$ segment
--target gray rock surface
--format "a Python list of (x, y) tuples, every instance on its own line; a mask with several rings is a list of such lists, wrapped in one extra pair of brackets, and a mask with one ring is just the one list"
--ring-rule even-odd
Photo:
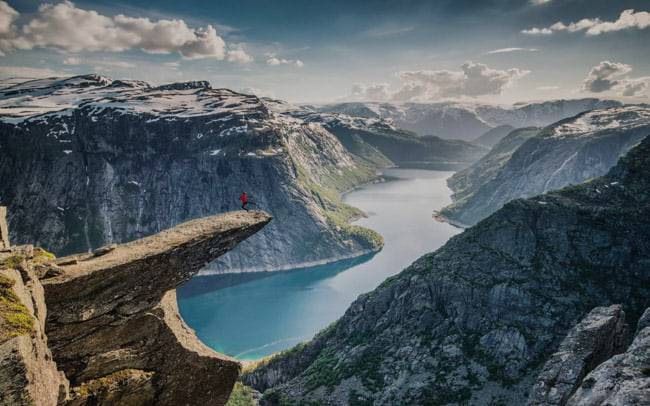
[(583, 184), (526, 200), (519, 199), (511, 202), (477, 225), (454, 237), (442, 248), (417, 260), (408, 268), (355, 301), (341, 318), (309, 342), (263, 362), (258, 368), (244, 375), (244, 382), (265, 393), (267, 400), (343, 405), (363, 402), (381, 405), (408, 404), (525, 404), (529, 391), (549, 355), (555, 352), (569, 330), (595, 307), (620, 303), (631, 321), (637, 319), (650, 302), (650, 140), (649, 136), (625, 156), (607, 175)]
[[(624, 406), (628, 405), (643, 406), (650, 406), (650, 326), (642, 324), (629, 348), (622, 354), (616, 355), (600, 365), (585, 378), (578, 389), (568, 401), (566, 405), (575, 406), (597, 406), (601, 405)], [(650, 314), (650, 308), (644, 314)]]
[(134, 404), (176, 405), (183, 404), (225, 404), (239, 373), (240, 365), (236, 360), (213, 351), (200, 342), (178, 313), (175, 288), (198, 272), (206, 263), (222, 255), (266, 225), (271, 219), (266, 213), (241, 211), (189, 221), (149, 237), (118, 246), (102, 256), (86, 255), (77, 256), (77, 262), (62, 267), (62, 275), (42, 280), (48, 312), (46, 328), (50, 348), (58, 367), (64, 371), (73, 386), (71, 404), (93, 403), (93, 399), (112, 399), (104, 404), (119, 404), (127, 399)]
[(528, 401), (528, 405), (565, 405), (569, 398), (580, 384), (585, 376), (601, 363), (624, 350), (627, 345), (627, 336), (628, 330), (625, 320), (625, 315), (620, 305), (613, 305), (609, 307), (598, 307), (593, 310), (570, 331), (557, 350), (545, 364), (532, 389)]
[[(467, 179), (458, 179), (464, 176), (459, 173), (449, 185), (458, 195), (457, 201), (441, 210), (442, 215), (457, 223), (471, 226), (494, 212), (513, 199), (530, 197), (570, 185), (578, 184), (595, 177), (603, 175), (631, 148), (650, 133), (650, 109), (646, 106), (627, 106), (592, 111), (552, 124), (505, 156), (506, 161), (497, 160), (478, 162), (477, 167), (468, 169), (465, 173)], [(490, 170), (490, 177), (481, 175)]]
[(257, 208), (272, 212), (277, 221), (211, 265), (211, 272), (276, 270), (349, 257), (377, 250), (381, 247), (380, 236), (369, 231), (347, 226), (346, 220), (362, 213), (340, 202), (339, 193), (375, 177), (377, 168), (367, 162), (360, 162), (341, 145), (337, 138), (320, 125), (269, 110), (267, 103), (254, 96), (241, 94), (225, 89), (213, 89), (204, 82), (189, 82), (152, 88), (144, 82), (116, 81), (94, 74), (63, 79), (34, 80), (18, 84), (0, 91), (0, 201), (8, 205), (11, 236), (15, 243), (33, 243), (61, 255), (92, 250), (102, 246), (142, 238), (191, 219), (238, 209), (240, 192), (247, 190)]
[[(33, 268), (34, 254), (31, 246), (18, 247), (10, 254), (0, 254), (0, 324), (0, 405), (25, 405), (52, 406), (66, 399), (68, 392), (68, 381), (52, 359), (52, 356), (45, 333), (46, 308), (43, 289)], [(15, 323), (5, 324), (6, 320), (15, 320), (19, 316), (29, 321), (30, 329), (19, 328)], [(12, 311), (14, 317), (10, 319), (5, 318), (8, 311)], [(9, 280), (11, 287), (4, 284)], [(12, 300), (16, 301), (11, 305)]]

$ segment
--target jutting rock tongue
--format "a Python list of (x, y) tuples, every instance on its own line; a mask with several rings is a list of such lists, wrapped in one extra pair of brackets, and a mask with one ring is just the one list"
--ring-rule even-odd
[(63, 258), (58, 261), (64, 272), (60, 275), (43, 281), (48, 312), (46, 331), (55, 361), (71, 382), (72, 404), (84, 404), (93, 388), (102, 387), (109, 403), (130, 402), (166, 405), (193, 404), (222, 404), (226, 402), (239, 373), (240, 365), (236, 360), (215, 352), (203, 345), (185, 324), (178, 313), (175, 288), (198, 272), (203, 266), (231, 249), (238, 243), (261, 229), (272, 219), (264, 212), (234, 212), (191, 221), (144, 239), (83, 255)]

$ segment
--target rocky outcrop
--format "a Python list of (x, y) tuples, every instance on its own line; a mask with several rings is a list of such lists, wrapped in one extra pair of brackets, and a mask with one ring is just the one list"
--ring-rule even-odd
[(377, 167), (350, 154), (332, 134), (316, 123), (309, 123), (292, 116), (271, 111), (261, 99), (224, 89), (213, 89), (205, 82), (191, 82), (153, 87), (139, 81), (115, 81), (94, 74), (63, 79), (44, 79), (15, 84), (0, 91), (0, 199), (8, 205), (12, 242), (34, 243), (61, 255), (92, 250), (105, 245), (124, 242), (150, 235), (188, 220), (239, 209), (238, 197), (243, 190), (248, 192), (257, 208), (272, 212), (277, 221), (211, 265), (211, 272), (266, 271), (296, 267), (306, 263), (324, 262), (358, 255), (381, 249), (381, 237), (368, 230), (347, 225), (348, 220), (363, 213), (342, 203), (340, 193), (375, 177)]
[[(231, 358), (215, 353), (200, 342), (179, 316), (174, 288), (194, 275), (206, 264), (230, 250), (238, 243), (261, 229), (271, 218), (262, 212), (238, 212), (187, 222), (153, 236), (116, 247), (104, 255), (91, 254), (58, 260), (64, 273), (43, 281), (48, 312), (46, 331), (55, 360), (74, 387), (93, 386), (95, 381), (119, 373), (128, 376), (129, 381), (148, 388), (151, 402), (170, 405), (211, 403), (220, 404), (225, 402), (238, 375), (239, 364)], [(130, 385), (120, 385), (121, 391), (125, 388), (137, 393)]]
[(31, 246), (21, 246), (10, 252), (0, 253), (0, 405), (38, 405), (49, 406), (65, 401), (68, 393), (68, 381), (52, 359), (45, 332), (46, 308), (43, 289), (38, 279), (35, 269), (44, 259), (43, 252), (38, 250), (35, 253)]
[(600, 365), (584, 378), (580, 386), (566, 404), (573, 406), (612, 405), (631, 405), (646, 406), (650, 405), (650, 326), (648, 322), (650, 318), (650, 309), (648, 309), (640, 321), (638, 330), (631, 345), (623, 354), (616, 355)]
[(578, 186), (552, 192), (527, 200), (519, 199), (509, 203), (488, 218), (452, 239), (442, 248), (417, 260), (408, 268), (354, 302), (342, 318), (320, 333), (310, 342), (272, 358), (244, 376), (244, 381), (265, 393), (266, 399), (343, 405), (363, 402), (379, 405), (408, 404), (525, 404), (530, 390), (549, 355), (555, 352), (569, 330), (595, 307), (620, 303), (630, 320), (636, 320), (641, 310), (650, 305), (650, 159), (650, 136), (629, 152), (607, 175)]
[[(494, 212), (513, 199), (530, 197), (570, 185), (578, 184), (591, 178), (603, 175), (631, 148), (650, 133), (650, 109), (646, 106), (627, 106), (608, 109), (590, 111), (545, 127), (539, 134), (529, 138), (514, 150), (504, 155), (502, 160), (479, 162), (476, 167), (458, 175), (450, 182), (450, 186), (459, 197), (453, 204), (441, 210), (441, 214), (456, 223), (471, 226)], [(489, 176), (482, 176), (486, 162), (491, 171)]]
[(126, 244), (105, 247), (94, 252), (56, 259), (46, 251), (29, 247), (2, 254), (0, 318), (2, 337), (0, 344), (0, 398), (5, 404), (72, 405), (136, 405), (225, 404), (240, 371), (240, 365), (236, 360), (213, 351), (202, 344), (180, 317), (177, 307), (175, 288), (198, 272), (203, 267), (264, 227), (272, 218), (263, 212), (245, 212), (241, 211), (189, 221), (152, 236)]
[(620, 305), (613, 305), (609, 307), (598, 307), (593, 310), (571, 330), (558, 349), (545, 364), (532, 389), (528, 401), (528, 405), (565, 405), (568, 399), (578, 387), (587, 374), (604, 361), (621, 352), (625, 349), (627, 342), (627, 326), (625, 322), (625, 315)]

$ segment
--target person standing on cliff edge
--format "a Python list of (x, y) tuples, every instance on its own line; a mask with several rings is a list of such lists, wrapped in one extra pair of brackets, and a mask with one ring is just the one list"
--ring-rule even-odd
[(241, 208), (249, 212), (249, 210), (247, 207), (248, 204), (254, 205), (254, 203), (253, 202), (249, 202), (249, 200), (248, 196), (246, 192), (242, 192), (239, 198), (242, 204)]

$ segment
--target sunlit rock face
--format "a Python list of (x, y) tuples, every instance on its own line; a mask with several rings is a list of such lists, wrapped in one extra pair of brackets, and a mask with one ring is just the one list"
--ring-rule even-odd
[[(517, 199), (450, 241), (436, 252), (423, 256), (406, 269), (353, 303), (342, 318), (316, 336), (312, 341), (269, 360), (244, 376), (244, 381), (265, 393), (269, 399), (332, 404), (354, 404), (359, 401), (380, 404), (442, 404), (451, 403), (488, 404), (525, 404), (532, 388), (545, 363), (557, 350), (569, 331), (595, 307), (622, 304), (620, 310), (612, 309), (611, 338), (621, 332), (619, 311), (624, 311), (628, 322), (633, 326), (650, 303), (650, 242), (646, 236), (650, 227), (650, 138), (646, 138), (605, 175), (578, 186), (550, 192), (527, 200)], [(636, 360), (624, 361), (638, 365), (640, 352), (634, 345), (628, 350)], [(638, 388), (642, 383), (641, 374), (629, 377)], [(573, 396), (588, 396), (581, 389)]]
[(57, 259), (50, 253), (30, 245), (18, 246), (0, 253), (0, 352), (0, 403), (15, 405), (134, 405), (225, 404), (242, 367), (237, 361), (205, 347), (180, 317), (177, 307), (175, 288), (195, 275), (204, 265), (232, 249), (239, 243), (262, 229), (272, 219), (268, 214), (258, 211), (240, 211), (193, 220), (151, 236), (125, 244), (106, 246), (87, 254), (80, 254)]

